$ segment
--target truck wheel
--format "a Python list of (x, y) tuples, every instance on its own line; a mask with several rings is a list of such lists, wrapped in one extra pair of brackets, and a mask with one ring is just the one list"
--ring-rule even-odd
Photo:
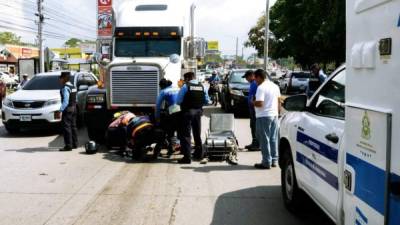
[(304, 207), (307, 200), (305, 197), (305, 193), (301, 190), (300, 190), (298, 186), (292, 158), (290, 150), (285, 152), (283, 156), (283, 160), (281, 172), (281, 182), (282, 194), (285, 206), (288, 210), (294, 213), (299, 213)]
[(96, 129), (88, 127), (87, 126), (88, 135), (89, 139), (94, 141), (98, 143), (105, 143), (105, 131), (104, 131), (101, 129)]

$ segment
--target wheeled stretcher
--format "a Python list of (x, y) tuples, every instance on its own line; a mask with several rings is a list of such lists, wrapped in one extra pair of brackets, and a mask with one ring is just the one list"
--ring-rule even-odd
[(225, 160), (229, 163), (237, 163), (237, 153), (239, 149), (238, 145), (238, 141), (234, 133), (235, 125), (234, 114), (212, 114), (210, 120), (210, 127), (207, 133), (205, 142), (204, 147), (206, 154), (210, 160)]

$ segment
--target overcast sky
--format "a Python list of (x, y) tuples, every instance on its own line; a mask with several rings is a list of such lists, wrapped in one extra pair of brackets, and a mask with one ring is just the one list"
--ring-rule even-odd
[[(207, 40), (219, 40), (222, 54), (234, 55), (236, 48), (236, 37), (239, 37), (239, 54), (241, 54), (242, 45), (247, 39), (247, 33), (261, 15), (265, 8), (266, 0), (195, 0), (197, 7), (196, 15), (197, 25), (197, 34)], [(61, 47), (68, 37), (84, 36), (82, 39), (95, 38), (96, 34), (96, 0), (44, 0), (45, 13), (48, 18), (45, 28), (47, 35), (45, 45), (52, 47)], [(32, 32), (35, 27), (33, 14), (36, 9), (35, 0), (0, 0), (0, 31), (9, 30), (9, 27), (18, 27), (18, 30), (14, 30), (18, 35), (22, 36), (24, 41), (33, 42), (35, 38)], [(253, 53), (254, 49), (245, 49), (245, 56)], [(277, 0), (270, 0), (272, 5)], [(80, 24), (75, 28), (73, 24)]]

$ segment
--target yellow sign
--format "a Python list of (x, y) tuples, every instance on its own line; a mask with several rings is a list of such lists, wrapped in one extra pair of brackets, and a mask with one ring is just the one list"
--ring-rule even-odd
[(218, 51), (219, 49), (219, 42), (217, 41), (211, 41), (207, 42), (207, 50), (211, 50)]

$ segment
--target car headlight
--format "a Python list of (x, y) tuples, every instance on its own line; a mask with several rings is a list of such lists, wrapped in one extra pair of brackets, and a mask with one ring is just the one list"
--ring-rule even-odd
[(6, 107), (14, 108), (13, 103), (10, 99), (6, 98), (3, 102), (3, 105), (8, 106)]
[(53, 99), (55, 100), (50, 100), (46, 102), (44, 106), (45, 106), (45, 107), (54, 105), (61, 104), (61, 100), (57, 99)]
[(104, 95), (90, 95), (92, 96), (88, 96), (87, 99), (87, 103), (92, 104), (97, 104), (104, 103), (105, 101)]
[(239, 90), (237, 90), (231, 89), (230, 92), (231, 95), (242, 96), (244, 96), (243, 91)]

